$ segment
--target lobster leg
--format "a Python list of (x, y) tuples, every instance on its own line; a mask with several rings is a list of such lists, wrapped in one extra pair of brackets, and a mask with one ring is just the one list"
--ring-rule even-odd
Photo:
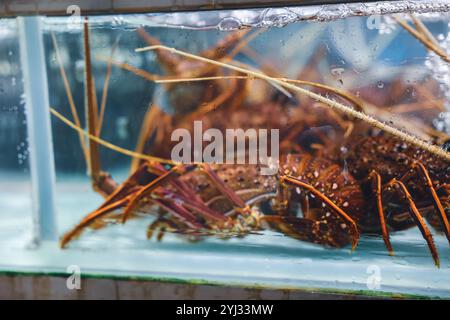
[(200, 229), (205, 227), (198, 222), (194, 214), (187, 210), (182, 206), (178, 204), (171, 199), (160, 198), (152, 200), (152, 201), (175, 216), (179, 220), (189, 228), (192, 229)]
[(203, 236), (215, 234), (204, 227), (203, 230), (190, 228), (181, 222), (176, 219), (172, 217), (170, 219), (163, 216), (161, 216), (149, 225), (147, 229), (147, 239), (151, 239), (157, 230), (156, 241), (161, 241), (167, 231), (168, 232), (182, 235), (188, 238), (189, 241), (196, 241), (200, 240), (199, 236)]
[(118, 187), (117, 187), (113, 193), (111, 193), (100, 208), (102, 208), (122, 199), (127, 196), (134, 193), (145, 185), (143, 181), (148, 181), (152, 179), (151, 173), (149, 171), (149, 164), (150, 163), (146, 162), (137, 170), (123, 183)]
[[(228, 103), (237, 104), (243, 99), (244, 90), (238, 90), (241, 84), (245, 90), (247, 80), (232, 80), (229, 86), (223, 86), (221, 81), (217, 82), (218, 88), (205, 84), (206, 91), (215, 88), (213, 91), (219, 91), (218, 94), (213, 93), (214, 97), (209, 97), (205, 96), (206, 100), (204, 102), (199, 96), (199, 102), (202, 106), (201, 110), (191, 113), (185, 122), (188, 122), (198, 116), (215, 109), (220, 106)], [(184, 77), (192, 73), (197, 76), (201, 76), (215, 73), (218, 68), (209, 64), (193, 65), (192, 61), (186, 60), (182, 60), (179, 56), (168, 53), (163, 50), (155, 50), (159, 61), (168, 74)], [(214, 46), (202, 52), (201, 54), (212, 59), (230, 59), (239, 52), (246, 43), (242, 39), (250, 30), (241, 30), (226, 37)], [(141, 130), (136, 150), (137, 153), (144, 153), (146, 144), (150, 136), (156, 132), (157, 140), (154, 145), (160, 145), (159, 137), (162, 137), (162, 132), (161, 125), (157, 125), (162, 120), (154, 121), (158, 118), (163, 117), (163, 111), (157, 106), (152, 106), (148, 111), (141, 126)], [(136, 32), (150, 45), (157, 45), (161, 42), (147, 33), (143, 28), (139, 28)], [(141, 160), (134, 158), (132, 162), (131, 171), (134, 171), (138, 166)], [(233, 52), (228, 53), (228, 49), (234, 46)], [(138, 71), (140, 76), (144, 75), (143, 71), (135, 69)], [(240, 96), (232, 93), (237, 91), (241, 92)], [(166, 89), (170, 92), (170, 86)]]
[[(88, 132), (93, 135), (98, 136), (101, 130), (99, 123), (99, 118), (97, 100), (95, 87), (95, 83), (92, 72), (90, 44), (89, 39), (89, 27), (87, 17), (84, 23), (84, 41), (85, 67), (85, 100), (86, 118), (88, 126)], [(117, 184), (108, 173), (101, 171), (98, 144), (90, 139), (88, 148), (83, 136), (80, 132), (80, 141), (86, 163), (92, 183), (93, 189), (106, 198), (117, 189)], [(59, 65), (62, 78), (73, 117), (77, 127), (81, 127), (80, 121), (69, 85), (65, 71), (61, 62), (59, 51), (55, 36), (52, 33), (52, 40)], [(106, 97), (108, 82), (106, 80), (102, 97)], [(104, 104), (102, 100), (102, 116), (104, 112)], [(112, 53), (116, 50), (113, 48)]]
[[(181, 202), (183, 206), (191, 210), (193, 210), (201, 214), (205, 218), (216, 221), (221, 221), (223, 222), (227, 220), (223, 215), (212, 210), (205, 204), (201, 197), (191, 190), (188, 185), (182, 181), (178, 179), (168, 179), (167, 182), (173, 186), (177, 190), (177, 194), (175, 195), (165, 189), (159, 193), (167, 200), (175, 198)], [(165, 175), (168, 171), (162, 166), (158, 163), (154, 164), (150, 163), (146, 163), (146, 170), (158, 176)], [(231, 192), (228, 189), (227, 192)]]
[(167, 196), (167, 193), (164, 197), (154, 200), (154, 202), (174, 216), (170, 220), (160, 217), (150, 225), (147, 231), (147, 236), (150, 237), (154, 229), (159, 228), (160, 230), (157, 237), (158, 241), (162, 239), (167, 224), (171, 231), (181, 233), (194, 235), (195, 234), (207, 234), (210, 229), (209, 225), (196, 221), (185, 221), (185, 219), (181, 219), (180, 214), (189, 215), (195, 218), (194, 214), (190, 212), (199, 212), (202, 216), (218, 222), (231, 225), (232, 221), (219, 213), (212, 210), (202, 204), (192, 200), (177, 196), (172, 198)]
[(175, 204), (180, 202), (182, 207), (197, 212), (201, 214), (203, 218), (211, 220), (217, 222), (226, 222), (228, 219), (223, 215), (211, 209), (206, 205), (204, 203), (201, 199), (199, 200), (186, 197), (180, 194), (174, 195), (167, 191), (165, 191), (161, 196), (161, 200), (167, 201), (171, 201)]
[(409, 205), (410, 213), (412, 217), (422, 234), (427, 243), (436, 266), (439, 267), (440, 265), (439, 257), (432, 235), (420, 213), (417, 208), (411, 195), (406, 187), (403, 182), (394, 178), (386, 186), (388, 189), (394, 185), (398, 193), (403, 195), (406, 199)]
[(143, 187), (142, 182), (151, 179), (151, 176), (148, 170), (148, 163), (145, 163), (130, 177), (110, 194), (103, 204), (99, 208), (88, 215), (73, 229), (65, 234), (61, 239), (61, 247), (64, 248), (68, 242), (69, 242), (80, 233), (81, 233), (83, 229), (94, 223), (94, 222), (115, 210), (119, 209), (126, 206), (133, 195), (135, 193)]
[(144, 187), (134, 194), (132, 198), (125, 209), (122, 222), (125, 223), (128, 217), (139, 205), (139, 203), (152, 193), (155, 189), (159, 187), (165, 183), (169, 180), (177, 177), (186, 172), (194, 169), (197, 165), (188, 165), (190, 166), (182, 165), (178, 165), (180, 166), (175, 166), (171, 169), (149, 183)]
[(246, 206), (245, 202), (231, 189), (224, 183), (210, 167), (209, 165), (205, 163), (201, 166), (203, 170), (208, 176), (210, 179), (221, 192), (235, 205), (239, 208), (245, 208)]
[[(86, 112), (86, 121), (88, 125), (88, 132), (93, 135), (96, 135), (98, 126), (98, 107), (96, 99), (96, 95), (95, 82), (92, 74), (91, 61), (91, 54), (89, 38), (89, 28), (87, 18), (84, 24), (84, 43), (85, 65), (85, 88), (86, 106), (85, 104)], [(108, 191), (102, 190), (101, 185), (102, 177), (100, 167), (101, 167), (99, 155), (99, 147), (97, 143), (91, 139), (89, 139), (89, 173), (91, 177), (94, 190), (100, 192), (104, 196), (108, 194)]]
[[(104, 205), (87, 216), (74, 228), (65, 234), (61, 239), (60, 244), (61, 248), (65, 248), (68, 243), (79, 235), (85, 228), (95, 224), (98, 220), (115, 211), (128, 205), (130, 200), (133, 198), (133, 195), (129, 195), (124, 198), (116, 201), (108, 205)], [(183, 228), (198, 229), (204, 228), (204, 226), (196, 221), (195, 216), (187, 210), (168, 199), (152, 199), (149, 203), (151, 202), (166, 210), (172, 214), (186, 227)]]
[[(189, 188), (185, 183), (179, 180), (171, 180), (170, 182), (177, 190), (180, 194), (181, 195), (186, 197), (190, 197), (197, 200), (201, 200), (201, 198), (191, 190)], [(153, 173), (159, 176), (167, 172), (167, 170), (159, 163), (148, 163), (148, 168), (149, 166), (148, 170)]]
[(349, 230), (352, 240), (352, 250), (356, 249), (359, 239), (359, 231), (356, 222), (346, 213), (340, 208), (330, 199), (325, 195), (310, 184), (288, 175), (282, 175), (280, 178), (281, 182), (308, 190), (310, 192), (316, 196), (323, 201), (323, 203), (330, 207), (332, 210), (334, 212), (350, 226)]
[[(137, 145), (134, 152), (141, 153), (145, 153), (146, 144), (151, 136), (154, 132), (158, 133), (157, 128), (158, 130), (158, 124), (162, 123), (159, 118), (164, 117), (164, 113), (161, 108), (157, 105), (149, 105), (146, 113), (143, 120), (138, 138)], [(138, 167), (142, 160), (134, 157), (131, 164), (131, 172), (134, 172)]]
[[(135, 193), (125, 209), (123, 217), (123, 224), (130, 214), (132, 212), (137, 208), (140, 202), (150, 196), (155, 189), (187, 172), (199, 167), (206, 173), (209, 178), (221, 192), (241, 210), (245, 210), (247, 207), (244, 201), (231, 189), (227, 186), (207, 164), (194, 164), (190, 165), (182, 165), (176, 166), (160, 175), (160, 176)], [(221, 218), (219, 214), (212, 215), (210, 210), (200, 201), (194, 202), (189, 201), (189, 199), (185, 199), (185, 203), (198, 210), (205, 214), (208, 214), (216, 219)]]
[(430, 193), (432, 197), (434, 206), (438, 214), (442, 224), (444, 227), (444, 232), (450, 244), (450, 225), (446, 214), (443, 206), (437, 194), (430, 177), (427, 170), (423, 164), (418, 162), (413, 165), (413, 167), (418, 173), (418, 174), (423, 176), (425, 180), (427, 188)]
[(385, 215), (382, 204), (382, 194), (381, 177), (377, 171), (373, 171), (368, 175), (373, 181), (373, 185), (375, 190), (377, 210), (378, 212), (381, 228), (383, 239), (386, 247), (390, 255), (393, 255), (393, 249), (390, 241), (389, 232), (387, 228), (385, 219)]
[[(124, 211), (124, 215), (130, 216), (132, 213), (137, 211), (137, 206), (132, 207), (133, 211), (127, 211), (130, 202), (137, 198), (136, 194), (140, 194), (141, 190), (146, 188), (142, 187), (139, 189), (133, 188), (134, 192), (125, 196), (124, 198), (113, 202), (114, 196), (102, 206), (84, 218), (78, 225), (63, 236), (60, 243), (61, 248), (64, 248), (69, 242), (75, 238), (87, 227), (91, 226), (107, 215), (121, 208), (126, 208)], [(174, 199), (158, 197), (157, 193), (150, 199), (145, 198), (145, 204), (155, 204), (169, 212), (184, 226), (182, 229), (190, 229), (194, 230), (207, 228), (204, 225), (197, 221), (195, 215), (177, 203)], [(117, 195), (125, 195), (121, 190), (127, 190), (122, 186), (118, 191)], [(151, 187), (161, 185), (157, 183), (154, 184), (150, 183)], [(127, 186), (126, 182), (123, 186)]]
[[(157, 50), (156, 52), (158, 60), (166, 69), (169, 73), (175, 73), (178, 65), (179, 65), (181, 61), (180, 57), (177, 56), (161, 50)], [(137, 32), (142, 39), (143, 37), (144, 41), (146, 41), (148, 45), (158, 45), (162, 43), (156, 38), (155, 38), (146, 32), (144, 28), (140, 27), (142, 28), (137, 29)]]
[(151, 239), (152, 238), (155, 231), (158, 230), (158, 233), (156, 237), (157, 241), (161, 241), (166, 231), (172, 232), (176, 232), (185, 228), (185, 226), (179, 222), (175, 222), (174, 219), (169, 219), (162, 217), (160, 217), (150, 224), (147, 230), (147, 239)]
[(60, 241), (60, 247), (65, 248), (68, 243), (75, 238), (78, 237), (83, 230), (94, 223), (99, 219), (112, 212), (126, 205), (132, 196), (130, 195), (106, 206), (102, 206), (102, 207), (94, 211), (88, 215), (77, 225), (73, 229), (68, 232), (64, 234)]
[[(238, 45), (243, 38), (251, 29), (244, 29), (230, 34), (217, 43), (212, 47), (202, 51), (200, 55), (206, 57), (210, 59), (219, 60), (227, 57), (228, 54), (227, 49)], [(243, 48), (239, 47), (232, 52), (232, 56), (236, 55)], [(242, 44), (246, 45), (246, 41)]]

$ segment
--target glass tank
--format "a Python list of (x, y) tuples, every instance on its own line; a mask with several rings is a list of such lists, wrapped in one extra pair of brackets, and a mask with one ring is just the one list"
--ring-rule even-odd
[[(175, 280), (237, 286), (294, 289), (393, 297), (450, 297), (450, 152), (450, 5), (445, 2), (396, 2), (141, 14), (0, 18), (0, 271), (15, 272), (66, 273), (69, 266), (78, 266), (83, 275)], [(42, 63), (32, 57), (40, 56), (36, 38), (41, 45)], [(29, 31), (40, 32), (40, 38), (31, 37)]]

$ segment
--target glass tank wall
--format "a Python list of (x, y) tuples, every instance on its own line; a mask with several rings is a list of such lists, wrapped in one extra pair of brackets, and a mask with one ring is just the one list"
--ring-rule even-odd
[(45, 242), (29, 247), (33, 235), (23, 94), (16, 22), (12, 19), (0, 19), (0, 97), (0, 178), (0, 268), (64, 273), (68, 265), (80, 266), (82, 273), (172, 278), (225, 284), (370, 292), (377, 295), (394, 293), (450, 297), (450, 252), (448, 238), (449, 176), (449, 9), (446, 5), (425, 5), (410, 12), (400, 5), (357, 5), (131, 15), (41, 18), (50, 104), (56, 178), (55, 200), (59, 242)]
[(0, 230), (1, 235), (0, 246), (13, 250), (30, 245), (33, 239), (32, 224), (31, 194), (30, 175), (28, 165), (28, 142), (26, 124), (25, 104), (23, 90), (22, 76), (19, 52), (18, 30), (15, 19), (2, 19), (0, 23), (0, 35), (1, 39), (0, 54), (0, 144), (1, 151), (0, 156)]

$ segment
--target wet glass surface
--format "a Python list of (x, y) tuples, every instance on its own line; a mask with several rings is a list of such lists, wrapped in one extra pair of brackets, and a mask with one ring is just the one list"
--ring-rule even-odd
[[(1, 235), (2, 255), (16, 261), (3, 265), (3, 269), (59, 271), (75, 263), (88, 273), (193, 279), (232, 284), (258, 284), (280, 287), (305, 287), (428, 295), (449, 296), (449, 246), (424, 177), (413, 170), (404, 185), (414, 198), (414, 203), (431, 232), (439, 254), (440, 268), (436, 267), (427, 244), (410, 214), (407, 199), (399, 184), (387, 187), (392, 178), (401, 179), (416, 161), (422, 161), (445, 212), (449, 205), (448, 159), (443, 159), (450, 129), (448, 61), (450, 16), (444, 7), (414, 15), (371, 15), (338, 19), (336, 13), (307, 8), (280, 9), (89, 17), (91, 72), (94, 78), (99, 122), (92, 134), (111, 144), (141, 154), (170, 159), (176, 142), (170, 139), (175, 129), (183, 128), (193, 133), (193, 121), (202, 121), (203, 129), (279, 129), (280, 172), (274, 176), (262, 176), (249, 166), (221, 165), (217, 172), (219, 179), (247, 203), (258, 223), (229, 216), (243, 227), (239, 232), (205, 216), (204, 212), (187, 207), (195, 216), (195, 227), (186, 223), (186, 212), (173, 206), (184, 206), (198, 194), (207, 207), (223, 217), (235, 208), (213, 181), (204, 179), (204, 173), (193, 171), (175, 180), (186, 184), (193, 194), (173, 186), (151, 193), (158, 206), (149, 207), (140, 202), (125, 225), (120, 223), (129, 201), (120, 196), (107, 204), (123, 201), (122, 205), (97, 219), (69, 242), (63, 251), (51, 242), (30, 250), (24, 237), (31, 233), (31, 208), (28, 204), (28, 177), (26, 161), (26, 143), (16, 31), (13, 20), (1, 21), (1, 34), (11, 42), (0, 47), (0, 62), (15, 72), (3, 75), (8, 87), (17, 76), (17, 89), (4, 89), (12, 98), (1, 101), (0, 142), (6, 151), (0, 155), (2, 221), (8, 221)], [(50, 104), (57, 112), (88, 131), (85, 73), (86, 69), (83, 23), (69, 18), (44, 18), (43, 22)], [(51, 116), (56, 170), (56, 203), (59, 235), (67, 234), (87, 215), (101, 206), (105, 200), (100, 193), (111, 193), (115, 185), (107, 178), (94, 190), (82, 144), (89, 150), (89, 141), (57, 117)], [(352, 235), (347, 232), (349, 223), (310, 192), (288, 181), (288, 206), (283, 208), (275, 194), (281, 178), (286, 175), (306, 182), (356, 220), (362, 234), (355, 251), (351, 252)], [(98, 147), (101, 170), (109, 174), (120, 185), (144, 162), (102, 145)], [(376, 189), (368, 178), (373, 169), (379, 172), (383, 189), (383, 208), (395, 256), (390, 256), (383, 240), (376, 200)], [(163, 50), (136, 52), (141, 47), (158, 44), (249, 70), (251, 76)], [(153, 168), (153, 175), (143, 172), (132, 196), (171, 166)], [(370, 124), (337, 110), (333, 102), (361, 112), (376, 120)], [(148, 240), (148, 228), (158, 219), (170, 221), (160, 225), (168, 229), (161, 241), (157, 241), (158, 228)], [(250, 72), (299, 81), (290, 83), (309, 91), (301, 92)], [(401, 23), (421, 29), (422, 39), (413, 36)], [(265, 222), (266, 217), (280, 217), (275, 223)], [(422, 41), (426, 34), (434, 52)], [(185, 82), (163, 83), (157, 81), (179, 79)], [(232, 236), (223, 239), (224, 229)], [(292, 158), (298, 159), (301, 164), (292, 164)], [(19, 224), (22, 232), (12, 232)], [(318, 93), (323, 100), (307, 93)], [(426, 151), (428, 145), (439, 146)], [(21, 189), (12, 192), (11, 185)]]
[(19, 53), (18, 30), (14, 19), (2, 19), (0, 23), (0, 35), (2, 42), (0, 49), (0, 147), (0, 202), (0, 231), (2, 242), (6, 240), (7, 246), (23, 247), (29, 244), (32, 238), (31, 197), (28, 163), (29, 154), (28, 147), (22, 77)]

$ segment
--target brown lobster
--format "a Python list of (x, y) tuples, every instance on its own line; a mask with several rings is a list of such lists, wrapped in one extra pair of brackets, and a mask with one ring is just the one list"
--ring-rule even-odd
[(439, 265), (439, 257), (430, 231), (424, 221), (423, 216), (436, 230), (444, 232), (450, 244), (450, 225), (448, 219), (450, 212), (450, 167), (447, 161), (440, 159), (424, 150), (404, 142), (394, 137), (381, 135), (382, 136), (355, 138), (348, 146), (349, 153), (344, 156), (350, 172), (360, 183), (362, 188), (371, 200), (372, 205), (369, 210), (378, 212), (378, 219), (374, 220), (372, 216), (367, 216), (370, 220), (362, 224), (368, 228), (380, 225), (384, 241), (390, 253), (394, 252), (389, 239), (388, 226), (394, 230), (402, 230), (414, 226), (418, 226), (429, 247), (436, 265)]
[[(209, 165), (205, 164), (183, 165), (166, 168), (160, 164), (145, 163), (107, 199), (101, 207), (90, 214), (79, 224), (62, 238), (61, 244), (63, 247), (86, 227), (99, 225), (103, 221), (112, 217), (124, 221), (140, 212), (149, 212), (148, 205), (160, 206), (165, 211), (149, 228), (149, 232), (157, 227), (191, 235), (211, 234), (226, 235), (244, 234), (267, 227), (280, 231), (297, 239), (339, 247), (351, 242), (354, 249), (359, 239), (358, 224), (363, 217), (365, 207), (362, 191), (356, 180), (346, 176), (339, 166), (321, 158), (317, 159), (307, 154), (301, 155), (289, 155), (282, 159), (279, 176), (264, 176), (259, 173), (260, 165)], [(264, 215), (256, 204), (269, 200), (276, 215)], [(303, 217), (292, 216), (290, 211), (302, 202), (305, 213)], [(348, 199), (353, 199), (350, 207)]]
[[(165, 231), (172, 231), (194, 238), (206, 235), (217, 235), (223, 237), (240, 236), (266, 228), (275, 230), (297, 239), (340, 248), (350, 243), (355, 249), (361, 232), (376, 232), (381, 234), (390, 253), (394, 252), (389, 239), (389, 228), (397, 230), (417, 225), (427, 242), (436, 265), (439, 265), (439, 258), (431, 234), (423, 220), (423, 214), (435, 228), (444, 231), (450, 241), (448, 220), (449, 194), (449, 173), (448, 164), (419, 149), (390, 136), (373, 137), (365, 126), (353, 130), (340, 141), (349, 151), (342, 160), (341, 148), (330, 148), (328, 137), (320, 131), (308, 130), (326, 125), (341, 128), (342, 120), (338, 115), (325, 113), (327, 117), (307, 116), (313, 114), (304, 110), (318, 110), (313, 104), (297, 108), (289, 108), (276, 103), (253, 104), (243, 108), (235, 109), (236, 103), (224, 103), (223, 107), (203, 118), (217, 124), (214, 118), (219, 119), (231, 111), (236, 113), (243, 112), (243, 116), (236, 119), (250, 119), (246, 115), (252, 110), (259, 110), (266, 107), (271, 110), (277, 110), (277, 117), (263, 118), (255, 127), (285, 128), (285, 135), (281, 134), (283, 146), (278, 175), (266, 176), (259, 174), (262, 165), (225, 165), (215, 164), (169, 165), (153, 161), (141, 162), (132, 175), (121, 186), (96, 184), (107, 198), (103, 205), (83, 219), (78, 225), (63, 236), (60, 246), (64, 247), (87, 227), (99, 228), (110, 220), (123, 222), (144, 212), (157, 213), (157, 219), (149, 226), (148, 237), (157, 229), (159, 240)], [(146, 142), (153, 132), (145, 124), (155, 117), (145, 119), (138, 151), (145, 151)], [(264, 202), (271, 203), (271, 212), (264, 212), (259, 205)], [(184, 117), (176, 123), (190, 123), (194, 118)], [(414, 184), (412, 177), (424, 180), (423, 186)], [(165, 155), (166, 151), (162, 149), (158, 154)], [(159, 212), (150, 207), (160, 207)]]
[[(427, 242), (436, 265), (439, 265), (439, 258), (430, 232), (422, 217), (422, 213), (433, 226), (449, 235), (448, 213), (444, 212), (450, 203), (450, 188), (448, 182), (449, 169), (447, 164), (436, 160), (422, 151), (401, 142), (393, 145), (393, 139), (384, 137), (369, 137), (361, 141), (360, 148), (352, 149), (347, 158), (349, 172), (345, 171), (340, 165), (323, 157), (315, 157), (308, 153), (284, 156), (281, 160), (278, 176), (263, 176), (258, 173), (259, 165), (185, 165), (166, 168), (160, 164), (145, 163), (105, 201), (101, 207), (89, 215), (78, 225), (64, 236), (61, 243), (63, 247), (86, 227), (95, 226), (112, 216), (123, 221), (139, 212), (149, 212), (149, 204), (158, 206), (165, 210), (149, 228), (149, 237), (155, 228), (192, 235), (215, 234), (225, 236), (240, 235), (266, 228), (274, 229), (297, 239), (337, 247), (344, 246), (351, 242), (354, 249), (358, 241), (360, 232), (372, 232), (381, 233), (389, 252), (393, 253), (388, 228), (399, 230), (417, 225)], [(274, 214), (266, 215), (256, 204), (269, 200)], [(422, 177), (423, 186), (413, 182), (412, 177)], [(384, 161), (375, 166), (376, 157), (384, 157)], [(403, 149), (394, 154), (388, 146)], [(397, 166), (388, 165), (389, 154)], [(364, 152), (372, 153), (370, 159)], [(399, 194), (400, 198), (394, 198), (395, 192)], [(301, 208), (301, 217), (296, 211)]]

